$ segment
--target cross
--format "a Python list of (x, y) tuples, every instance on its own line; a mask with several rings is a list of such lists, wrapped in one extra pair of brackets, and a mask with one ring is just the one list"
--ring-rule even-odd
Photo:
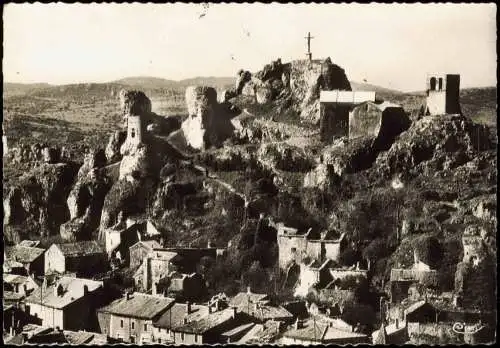
[(308, 50), (309, 51), (305, 54), (308, 55), (310, 61), (312, 58), (312, 54), (310, 50), (310, 42), (312, 38), (315, 38), (311, 36), (310, 32), (309, 32), (307, 37), (304, 38), (307, 39)]

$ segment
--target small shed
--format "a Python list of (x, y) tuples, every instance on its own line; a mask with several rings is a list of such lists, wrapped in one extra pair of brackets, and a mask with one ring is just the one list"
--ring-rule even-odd
[(385, 144), (391, 144), (395, 137), (410, 127), (410, 120), (403, 108), (399, 105), (385, 101), (384, 102), (366, 101), (354, 107), (349, 114), (349, 139), (353, 139), (365, 137), (369, 137), (374, 138)]

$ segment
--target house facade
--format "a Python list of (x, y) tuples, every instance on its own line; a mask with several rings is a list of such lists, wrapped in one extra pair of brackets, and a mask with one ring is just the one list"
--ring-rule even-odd
[(153, 342), (153, 322), (158, 318), (173, 305), (174, 300), (170, 298), (150, 295), (136, 292), (132, 294), (126, 293), (123, 298), (117, 299), (107, 306), (97, 310), (98, 315), (99, 325), (102, 332), (113, 338), (124, 342), (137, 344)]
[(44, 254), (45, 250), (41, 248), (17, 245), (15, 246), (6, 246), (4, 250), (4, 262), (7, 263), (11, 262), (22, 265), (26, 271), (26, 274), (33, 274), (38, 276), (44, 274)]
[(42, 286), (34, 290), (30, 296), (25, 299), (26, 313), (42, 320), (40, 325), (56, 328), (72, 330), (90, 330), (95, 329), (95, 307), (99, 304), (100, 299), (103, 295), (103, 282), (80, 278), (68, 277), (63, 276), (52, 285), (48, 287)]
[(67, 273), (75, 273), (80, 276), (95, 274), (98, 271), (104, 270), (107, 263), (107, 260), (104, 247), (95, 241), (80, 241), (80, 242), (56, 244), (51, 245), (47, 250), (45, 254), (45, 274), (56, 273), (62, 274)]

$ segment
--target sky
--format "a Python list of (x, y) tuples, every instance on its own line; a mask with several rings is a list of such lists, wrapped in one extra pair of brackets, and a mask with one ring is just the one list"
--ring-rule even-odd
[(106, 82), (129, 76), (151, 76), (176, 80), (200, 76), (234, 76), (240, 68), (255, 72), (262, 69), (264, 65), (278, 58), (285, 62), (306, 57), (307, 45), (304, 37), (311, 31), (311, 49), (313, 58), (331, 58), (332, 62), (344, 68), (350, 80), (361, 81), (403, 91), (425, 90), (425, 80), (428, 73), (461, 73), (461, 87), (496, 86), (496, 4), (242, 4), (209, 4), (207, 8), (200, 4), (28, 4), (5, 4), (3, 18), (4, 22), (3, 81), (27, 83), (44, 82), (55, 84), (90, 82)]

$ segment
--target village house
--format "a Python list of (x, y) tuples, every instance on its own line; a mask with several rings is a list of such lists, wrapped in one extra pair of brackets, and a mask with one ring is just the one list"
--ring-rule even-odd
[(199, 345), (204, 344), (227, 343), (223, 334), (237, 327), (251, 322), (250, 318), (245, 313), (239, 312), (236, 307), (229, 307), (221, 310), (211, 309), (214, 307), (209, 307), (211, 312), (205, 316), (197, 320), (190, 321), (186, 319), (186, 323), (182, 323), (173, 327), (171, 331), (175, 344), (190, 344)]
[(285, 326), (282, 321), (276, 321), (270, 320), (262, 324), (246, 324), (248, 325), (252, 325), (243, 335), (242, 337), (238, 338), (233, 332), (225, 333), (224, 336), (227, 337), (227, 342), (229, 343), (254, 345), (259, 344), (266, 344), (275, 343)]
[(115, 225), (109, 228), (104, 231), (105, 249), (108, 258), (117, 258), (121, 261), (127, 263), (129, 262), (129, 248), (140, 240), (140, 235), (141, 225), (129, 220), (125, 221), (120, 221)]
[(19, 301), (20, 300), (31, 294), (33, 290), (39, 287), (35, 280), (30, 276), (24, 276), (12, 274), (3, 274), (3, 280), (4, 300), (7, 301), (9, 300), (9, 292), (16, 296), (13, 297), (19, 297)]
[(338, 90), (326, 91), (322, 90), (320, 93), (319, 103), (320, 101), (320, 125), (321, 141), (331, 141), (333, 137), (339, 137), (348, 136), (349, 128), (349, 111), (356, 105), (368, 101), (375, 102), (377, 93), (368, 91), (344, 91)]
[(425, 277), (429, 278), (433, 277), (437, 279), (436, 275), (438, 271), (431, 269), (430, 262), (421, 260), (415, 249), (414, 251), (414, 263), (412, 267), (408, 269), (396, 268), (391, 269), (390, 280), (390, 291), (391, 303), (399, 303), (411, 294), (411, 286), (422, 281)]
[(141, 265), (143, 261), (147, 256), (149, 254), (155, 249), (161, 248), (161, 246), (158, 242), (154, 240), (150, 240), (144, 241), (140, 240), (129, 248), (130, 260), (130, 268), (135, 269)]
[(247, 314), (250, 317), (256, 322), (263, 323), (269, 320), (282, 321), (291, 323), (293, 320), (293, 316), (291, 313), (281, 306), (276, 307), (269, 304), (269, 299), (267, 294), (258, 294), (252, 293), (250, 287), (248, 287), (246, 292), (240, 292), (229, 301), (229, 306), (235, 307), (240, 311)]
[(58, 344), (81, 345), (103, 345), (109, 343), (113, 343), (113, 341), (108, 339), (105, 335), (96, 332), (63, 330), (55, 328), (41, 326), (33, 324), (28, 324), (23, 327), (20, 333), (8, 339), (5, 343), (8, 344), (18, 345), (27, 344)]
[(209, 306), (186, 302), (188, 303), (175, 303), (156, 320), (153, 323), (153, 342), (158, 343), (174, 343), (174, 338), (171, 330), (175, 326), (181, 325), (185, 322), (194, 321), (204, 317), (209, 314)]
[(386, 325), (382, 322), (380, 329), (373, 332), (372, 335), (372, 343), (375, 345), (403, 345), (409, 341), (407, 326), (397, 320), (393, 324)]
[(17, 246), (6, 246), (4, 250), (4, 262), (12, 262), (17, 265), (22, 264), (26, 272), (24, 275), (33, 274), (37, 276), (44, 274), (44, 254), (45, 250), (41, 248), (16, 245)]
[(121, 298), (114, 301), (110, 304), (97, 310), (98, 319), (101, 332), (115, 339), (121, 340), (128, 343), (135, 343), (140, 344), (153, 342), (153, 323), (174, 304), (174, 299), (135, 292), (133, 294), (127, 293)]
[(4, 337), (12, 337), (19, 333), (25, 325), (32, 323), (39, 323), (40, 319), (34, 317), (29, 315), (23, 310), (17, 306), (8, 304), (4, 300), (3, 313), (3, 329)]
[(95, 308), (99, 305), (102, 300), (103, 294), (103, 282), (86, 279), (63, 276), (52, 285), (47, 287), (43, 285), (35, 290), (25, 299), (26, 311), (29, 314), (41, 319), (41, 325), (71, 330), (91, 330), (96, 328)]
[(368, 337), (364, 334), (343, 328), (336, 327), (335, 322), (312, 318), (304, 322), (297, 320), (293, 327), (285, 332), (279, 343), (285, 345), (305, 345), (328, 344), (347, 344), (368, 343), (369, 341)]
[[(162, 292), (166, 293), (170, 296), (174, 297), (179, 300), (188, 301), (197, 301), (204, 297), (206, 290), (205, 282), (202, 276), (197, 273), (186, 274), (177, 272), (173, 272), (166, 277), (161, 278), (157, 284), (153, 287), (153, 291), (157, 293)], [(162, 281), (169, 285), (162, 288)]]
[(337, 261), (341, 252), (345, 247), (345, 233), (339, 235), (334, 231), (324, 231), (319, 234), (310, 229), (304, 234), (299, 234), (297, 229), (284, 226), (283, 223), (277, 223), (279, 255), (279, 264), (281, 269), (286, 270), (293, 261), (297, 265), (303, 262), (304, 259), (308, 258), (313, 260), (317, 260), (322, 263), (328, 259)]
[(366, 101), (352, 108), (349, 114), (349, 140), (365, 137), (370, 137), (376, 140), (378, 145), (385, 149), (390, 145), (395, 137), (410, 127), (410, 120), (403, 108), (399, 105), (385, 101), (381, 102)]
[(53, 244), (48, 248), (45, 254), (45, 273), (48, 274), (56, 272), (60, 274), (69, 273), (74, 273), (78, 276), (90, 276), (106, 269), (107, 261), (104, 247), (96, 241), (82, 241), (70, 243)]

